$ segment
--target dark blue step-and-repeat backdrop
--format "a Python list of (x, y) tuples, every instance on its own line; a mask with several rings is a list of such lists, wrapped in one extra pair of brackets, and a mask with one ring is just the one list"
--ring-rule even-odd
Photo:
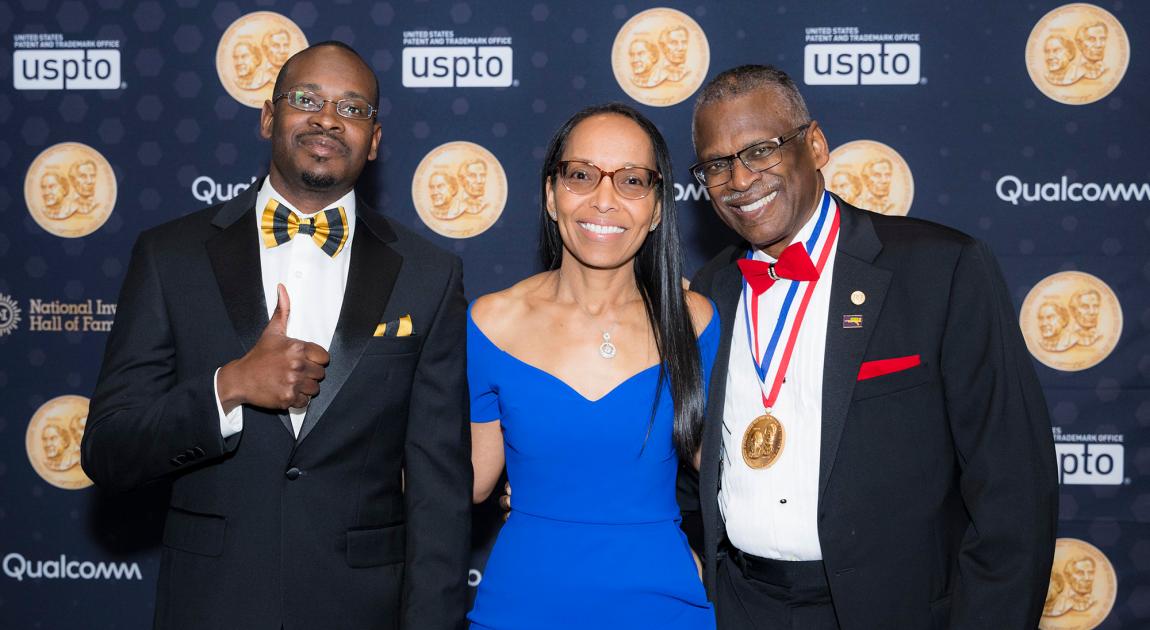
[[(0, 4), (0, 171), (0, 628), (144, 628), (150, 624), (166, 489), (162, 485), (116, 497), (92, 488), (78, 465), (78, 445), (131, 246), (139, 231), (236, 195), (265, 173), (270, 152), (257, 133), (258, 111), (283, 60), (310, 42), (338, 39), (359, 49), (381, 78), (383, 147), (361, 184), (378, 209), (464, 258), (468, 298), (508, 286), (536, 270), (540, 164), (549, 136), (574, 110), (614, 99), (635, 104), (659, 124), (673, 151), (690, 271), (731, 240), (688, 173), (692, 97), (707, 77), (742, 63), (773, 63), (795, 77), (835, 151), (824, 174), (831, 188), (862, 207), (943, 222), (988, 241), (999, 256), (1050, 406), (1062, 485), (1059, 541), (1042, 628), (1144, 628), (1150, 625), (1150, 77), (1150, 2), (1109, 0), (1095, 4), (1036, 2), (668, 2), (658, 6), (635, 2), (235, 1), (21, 0)], [(500, 520), (491, 502), (477, 508), (471, 584), (477, 584)]]

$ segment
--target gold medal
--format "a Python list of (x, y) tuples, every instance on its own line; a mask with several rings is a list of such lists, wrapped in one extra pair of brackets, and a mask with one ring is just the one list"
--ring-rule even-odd
[(781, 455), (785, 445), (785, 429), (779, 420), (769, 412), (765, 412), (750, 423), (743, 436), (742, 447), (743, 458), (747, 465), (754, 469), (770, 468)]

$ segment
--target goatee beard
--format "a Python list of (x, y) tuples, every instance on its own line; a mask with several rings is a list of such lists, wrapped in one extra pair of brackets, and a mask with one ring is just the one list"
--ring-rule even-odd
[(332, 188), (336, 183), (335, 177), (331, 175), (320, 175), (306, 171), (301, 172), (301, 180), (305, 186), (312, 190), (324, 190)]

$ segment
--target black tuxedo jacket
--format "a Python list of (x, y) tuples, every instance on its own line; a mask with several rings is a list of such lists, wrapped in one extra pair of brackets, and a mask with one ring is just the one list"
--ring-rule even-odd
[[(871, 214), (837, 200), (842, 213), (826, 332), (818, 522), (818, 532), (836, 612), (843, 630), (881, 628), (1035, 628), (1039, 620), (1052, 563), (1057, 513), (1057, 486), (1051, 430), (1044, 399), (998, 266), (987, 247), (963, 234), (922, 220)], [(705, 583), (714, 597), (717, 552), (726, 535), (718, 503), (723, 413), (731, 340), (742, 280), (735, 262), (747, 250), (731, 247), (702, 268), (691, 285), (717, 302), (722, 324), (722, 340), (711, 381), (698, 485), (704, 528)], [(860, 366), (865, 362), (920, 354), (918, 367), (858, 381)], [(848, 329), (842, 318), (860, 314), (863, 326)], [(866, 294), (862, 305), (851, 303), (855, 290)]]
[[(269, 321), (262, 287), (253, 188), (234, 199), (142, 233), (134, 248), (83, 441), (83, 469), (101, 488), (126, 489), (167, 477), (173, 486), (164, 531), (155, 625), (165, 629), (461, 628), (466, 608), (472, 474), (465, 374), (465, 305), (459, 260), (390, 223), (358, 202), (349, 273), (327, 371), (296, 439), (287, 414), (245, 406), (243, 431), (222, 440), (213, 386), (215, 369), (249, 351)], [(377, 325), (406, 315), (412, 318), (414, 334), (403, 337), (373, 337)]]

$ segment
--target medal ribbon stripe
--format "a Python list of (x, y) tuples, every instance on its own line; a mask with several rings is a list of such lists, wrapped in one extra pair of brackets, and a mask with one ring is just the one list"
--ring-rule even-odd
[[(769, 358), (773, 356), (783, 328), (788, 322), (786, 317), (798, 289), (798, 282), (792, 282), (782, 308), (781, 314), (768, 345), (763, 361), (760, 363), (758, 359), (760, 353), (758, 348), (757, 329), (754, 338), (755, 343), (754, 352), (755, 367), (760, 379), (766, 381), (769, 365)], [(825, 192), (817, 221), (811, 234), (804, 246), (809, 256), (814, 253), (826, 219), (831, 200), (830, 196)], [(757, 324), (757, 308), (758, 304), (757, 295), (751, 300), (754, 318)], [(822, 266), (817, 266), (816, 271), (821, 274)]]
[[(762, 391), (764, 407), (769, 410), (779, 392), (802, 322), (803, 317), (812, 297), (817, 280), (809, 282), (794, 317), (789, 317), (799, 286), (798, 281), (792, 281), (773, 332), (761, 361), (759, 360), (758, 317), (758, 300), (748, 296), (748, 284), (744, 279), (744, 312), (748, 338), (753, 349), (752, 362), (763, 386), (771, 379), (770, 393)], [(804, 245), (810, 255), (818, 251), (816, 269), (821, 275), (836, 242), (839, 228), (839, 216), (837, 205), (832, 206), (832, 198), (825, 192), (813, 232)], [(773, 361), (779, 342), (784, 336), (784, 331), (788, 332), (786, 345), (779, 361)], [(823, 232), (827, 217), (832, 217), (830, 229)], [(750, 314), (746, 313), (750, 302)]]

